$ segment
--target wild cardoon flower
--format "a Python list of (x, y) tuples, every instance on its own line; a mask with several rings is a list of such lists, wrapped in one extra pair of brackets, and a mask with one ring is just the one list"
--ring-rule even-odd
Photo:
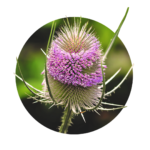
[[(101, 84), (103, 80), (101, 64), (102, 59), (102, 55), (100, 47), (100, 43), (94, 34), (90, 33), (90, 30), (87, 31), (87, 22), (80, 30), (80, 23), (76, 23), (72, 27), (65, 26), (58, 35), (52, 43), (48, 53), (47, 65), (47, 69), (48, 83), (51, 88), (52, 95), (56, 102), (67, 107), (70, 102), (70, 107), (73, 112), (76, 113), (81, 111), (81, 108), (85, 109), (88, 107), (93, 107), (98, 104), (99, 100), (98, 98), (101, 97), (102, 93), (100, 89), (98, 89), (99, 84)], [(45, 78), (44, 81), (44, 92), (47, 96), (49, 95), (48, 91), (46, 87)]]
[[(69, 21), (65, 22), (65, 24), (60, 30), (54, 38), (53, 37), (55, 29), (55, 24), (53, 23), (47, 47), (46, 53), (44, 53), (46, 56), (45, 68), (42, 74), (44, 74), (44, 80), (42, 83), (43, 87), (43, 91), (39, 91), (39, 90), (33, 87), (24, 80), (21, 70), (20, 71), (22, 79), (16, 75), (20, 79), (22, 80), (27, 87), (35, 96), (33, 99), (37, 102), (52, 104), (51, 106), (59, 105), (64, 107), (64, 114), (62, 118), (62, 124), (59, 129), (60, 132), (65, 133), (67, 132), (68, 128), (71, 123), (71, 118), (75, 115), (81, 114), (84, 120), (83, 112), (88, 111), (107, 110), (112, 110), (124, 108), (124, 106), (116, 104), (107, 103), (103, 102), (103, 98), (115, 91), (123, 82), (126, 79), (132, 68), (132, 66), (126, 75), (120, 83), (113, 89), (109, 92), (105, 94), (105, 85), (110, 81), (118, 74), (119, 70), (109, 79), (105, 83), (105, 70), (107, 67), (104, 62), (108, 53), (112, 46), (127, 15), (128, 9), (127, 9), (126, 13), (117, 30), (106, 51), (105, 55), (102, 54), (101, 44), (98, 39), (95, 35), (91, 30), (93, 28), (87, 28), (88, 23), (87, 23), (81, 27), (81, 20), (75, 21), (73, 25), (70, 25)], [(108, 109), (103, 108), (101, 104), (111, 105), (120, 107)], [(36, 93), (29, 88), (29, 86), (38, 92)], [(18, 65), (20, 70), (19, 63)]]

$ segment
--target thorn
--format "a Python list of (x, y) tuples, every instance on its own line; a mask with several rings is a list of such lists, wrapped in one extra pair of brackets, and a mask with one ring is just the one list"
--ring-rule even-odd
[(94, 111), (99, 115), (100, 115), (95, 109)]
[(47, 109), (53, 108), (52, 107), (56, 104), (54, 104), (52, 105)]
[(85, 123), (86, 123), (86, 121), (83, 114), (81, 112), (81, 115)]
[(132, 68), (134, 68), (135, 64), (135, 62), (132, 63)]
[(79, 113), (81, 113), (81, 114), (86, 112), (87, 111), (83, 111)]

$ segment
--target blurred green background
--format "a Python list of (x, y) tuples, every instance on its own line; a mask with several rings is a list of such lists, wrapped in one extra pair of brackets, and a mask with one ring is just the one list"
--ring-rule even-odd
[[(52, 21), (42, 27), (32, 34), (23, 47), (20, 53), (19, 58), (19, 63), (23, 74), (26, 81), (37, 89), (42, 90), (42, 86), (41, 84), (43, 80), (43, 75), (40, 74), (44, 69), (45, 58), (44, 54), (40, 51), (41, 47), (44, 51), (46, 48), (48, 39), (52, 23)], [(53, 107), (49, 110), (50, 105), (46, 105), (39, 103), (32, 104), (35, 102), (31, 99), (26, 99), (28, 98), (27, 94), (32, 95), (28, 89), (25, 86), (22, 81), (16, 78), (16, 83), (18, 92), (23, 104), (29, 113), (40, 123), (46, 127), (55, 131), (58, 131), (58, 128), (61, 124), (61, 118), (63, 110), (62, 108)], [(117, 38), (112, 48), (107, 57), (106, 62), (107, 67), (105, 75), (106, 75), (106, 80), (110, 78), (120, 67), (121, 69), (120, 73), (106, 86), (106, 92), (114, 88), (123, 78), (128, 71), (131, 66), (131, 61), (128, 53), (124, 45), (121, 40)], [(114, 119), (118, 115), (121, 110), (116, 110), (114, 111), (108, 111), (110, 112), (102, 111), (98, 111), (100, 114), (100, 116), (94, 112), (88, 112), (84, 113), (85, 118), (87, 123), (85, 123), (80, 115), (75, 117), (72, 121), (73, 121), (73, 126), (69, 127), (68, 134), (77, 134), (90, 132), (100, 128), (104, 126)], [(96, 34), (99, 39), (102, 46), (103, 52), (104, 54), (108, 45), (114, 34), (110, 29), (98, 22), (84, 18), (82, 18), (82, 25), (88, 21), (89, 23), (88, 27), (92, 26)], [(108, 97), (103, 101), (107, 102), (125, 105), (128, 99), (131, 89), (133, 76), (131, 71), (128, 77), (122, 85), (121, 88), (117, 89), (115, 93)], [(56, 22), (56, 31), (59, 31), (60, 26), (64, 25), (63, 19), (57, 19)], [(20, 76), (19, 70), (17, 66), (16, 69), (16, 74)], [(69, 21), (72, 25), (74, 18), (69, 18)], [(102, 106), (106, 108), (112, 108), (108, 106), (104, 105)]]

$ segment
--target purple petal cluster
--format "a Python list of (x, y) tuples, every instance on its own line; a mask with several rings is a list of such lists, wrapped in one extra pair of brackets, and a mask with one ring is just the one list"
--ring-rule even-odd
[[(88, 87), (93, 85), (97, 85), (97, 84), (102, 82), (103, 78), (102, 77), (102, 72), (100, 62), (100, 56), (101, 58), (99, 47), (100, 45), (98, 40), (94, 37), (93, 38), (93, 42), (88, 50), (85, 51), (84, 49), (78, 52), (74, 52), (70, 53), (64, 50), (54, 41), (53, 40), (52, 46), (50, 50), (49, 56), (47, 62), (47, 67), (48, 71), (52, 77), (56, 80), (60, 81), (62, 83), (67, 84), (71, 84), (75, 86), (79, 86)], [(82, 70), (87, 70), (91, 68), (95, 63), (97, 65), (95, 71), (91, 73), (85, 72)]]

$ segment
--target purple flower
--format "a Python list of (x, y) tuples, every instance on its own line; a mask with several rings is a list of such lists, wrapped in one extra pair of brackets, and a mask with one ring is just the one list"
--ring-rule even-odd
[[(87, 30), (87, 23), (82, 27), (80, 27), (80, 23), (75, 22), (72, 27), (66, 26), (62, 27), (60, 31), (52, 42), (51, 46), (48, 53), (47, 66), (47, 73), (49, 84), (51, 88), (52, 94), (56, 102), (60, 103), (66, 107), (71, 103), (70, 106), (74, 113), (80, 112), (82, 108), (86, 109), (88, 107), (94, 107), (99, 101), (98, 97), (101, 97), (101, 89), (98, 89), (98, 84), (101, 84), (103, 80), (101, 64), (102, 60), (102, 56), (100, 47), (100, 43), (96, 37), (91, 31), (91, 28)], [(42, 84), (44, 87), (44, 92), (48, 96), (47, 88), (44, 80)], [(103, 67), (106, 68), (106, 66)]]
[[(48, 104), (52, 104), (51, 107), (55, 105), (64, 107), (64, 114), (62, 117), (62, 123), (59, 128), (59, 132), (63, 133), (67, 133), (68, 127), (72, 124), (71, 120), (75, 114), (81, 114), (85, 122), (83, 113), (87, 111), (94, 111), (98, 113), (97, 110), (103, 110), (107, 111), (125, 108), (125, 106), (111, 103), (103, 102), (103, 98), (109, 95), (119, 88), (125, 80), (129, 74), (132, 69), (133, 64), (125, 76), (120, 83), (109, 92), (105, 93), (105, 88), (108, 83), (119, 73), (120, 69), (109, 79), (105, 83), (105, 74), (104, 72), (107, 67), (104, 63), (108, 53), (116, 38), (123, 23), (128, 12), (129, 8), (128, 7), (126, 13), (106, 51), (103, 57), (100, 45), (101, 45), (95, 35), (91, 30), (91, 28), (87, 29), (88, 23), (81, 27), (81, 20), (74, 21), (74, 25), (72, 27), (69, 22), (70, 21), (65, 22), (65, 26), (63, 26), (52, 41), (50, 39), (53, 39), (55, 28), (54, 22), (53, 22), (49, 39), (47, 45), (49, 45), (50, 41), (50, 48), (47, 47), (46, 52), (49, 50), (47, 54), (41, 49), (48, 59), (46, 59), (45, 70), (40, 74), (44, 74), (44, 79), (42, 83), (43, 87), (43, 91), (38, 90), (25, 81), (22, 74), (18, 62), (18, 65), (22, 78), (16, 75), (19, 79), (23, 81), (26, 86), (35, 96), (31, 97), (37, 102)], [(102, 104), (107, 105), (118, 106), (115, 108), (103, 108)], [(31, 90), (34, 89), (37, 93)], [(29, 86), (32, 88), (30, 90)]]

